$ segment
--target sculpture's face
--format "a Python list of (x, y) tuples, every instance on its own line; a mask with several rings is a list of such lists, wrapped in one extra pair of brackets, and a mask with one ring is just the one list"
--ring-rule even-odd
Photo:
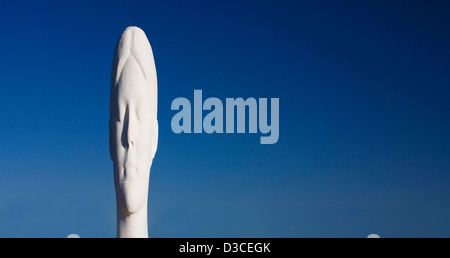
[(156, 74), (151, 48), (145, 35), (142, 30), (132, 27), (124, 31), (117, 45), (114, 57), (111, 87), (110, 112), (110, 155), (114, 165), (115, 182), (118, 205), (122, 211), (129, 214), (135, 212), (145, 204), (147, 200), (150, 169), (156, 150), (158, 136), (157, 111), (157, 93)]

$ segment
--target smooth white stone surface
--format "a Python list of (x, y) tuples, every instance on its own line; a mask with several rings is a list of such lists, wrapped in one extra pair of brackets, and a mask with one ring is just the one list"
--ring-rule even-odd
[(115, 49), (111, 74), (110, 111), (109, 131), (110, 139), (110, 156), (113, 162), (117, 209), (117, 237), (148, 237), (147, 206), (150, 169), (157, 149), (158, 137), (157, 106), (157, 77), (152, 48), (144, 32), (140, 28), (132, 26), (127, 28), (121, 35)]

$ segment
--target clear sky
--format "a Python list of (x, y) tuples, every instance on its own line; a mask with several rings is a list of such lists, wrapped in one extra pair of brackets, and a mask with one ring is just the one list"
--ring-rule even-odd
[[(151, 170), (149, 197), (149, 232), (152, 237), (365, 237), (373, 232), (383, 237), (450, 237), (450, 231), (450, 1), (358, 1), (12, 1), (2, 4), (0, 10), (0, 86), (0, 237), (64, 237), (73, 233), (86, 237), (115, 237), (115, 200), (112, 165), (108, 151), (109, 89), (113, 51), (118, 37), (127, 26), (136, 25), (145, 31), (153, 48), (158, 76), (158, 117), (160, 129), (159, 147)], [(203, 98), (276, 98), (280, 98), (280, 132), (278, 144), (259, 145), (259, 134), (173, 134), (170, 125), (174, 113), (170, 108), (173, 98), (184, 97), (193, 101), (194, 89), (203, 89)]]

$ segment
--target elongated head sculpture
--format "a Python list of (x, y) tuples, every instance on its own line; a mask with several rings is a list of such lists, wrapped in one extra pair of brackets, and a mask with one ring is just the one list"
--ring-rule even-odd
[(114, 54), (111, 75), (110, 108), (109, 132), (110, 138), (110, 156), (113, 162), (117, 209), (117, 237), (148, 237), (147, 212), (148, 191), (150, 170), (157, 147), (158, 137), (157, 106), (157, 79), (153, 53), (149, 42), (145, 34), (140, 28), (132, 26), (127, 28), (121, 35), (117, 43)]

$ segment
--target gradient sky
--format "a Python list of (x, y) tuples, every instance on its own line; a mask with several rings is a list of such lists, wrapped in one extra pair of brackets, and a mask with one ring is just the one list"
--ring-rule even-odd
[[(160, 131), (159, 146), (151, 171), (149, 198), (149, 232), (151, 237), (365, 237), (373, 232), (383, 237), (450, 237), (450, 1), (355, 1), (12, 1), (1, 4), (0, 13), (0, 73), (1, 77), (0, 114), (0, 237), (64, 237), (73, 233), (86, 237), (115, 237), (115, 200), (112, 165), (108, 151), (109, 89), (113, 51), (118, 37), (127, 26), (136, 25), (145, 31), (153, 48), (158, 76), (159, 97), (158, 116)], [(203, 98), (265, 98), (280, 98), (280, 134), (278, 144), (259, 145), (259, 134), (174, 134), (169, 126), (174, 113), (170, 108), (173, 98), (184, 97), (193, 101), (193, 89), (203, 89)]]

